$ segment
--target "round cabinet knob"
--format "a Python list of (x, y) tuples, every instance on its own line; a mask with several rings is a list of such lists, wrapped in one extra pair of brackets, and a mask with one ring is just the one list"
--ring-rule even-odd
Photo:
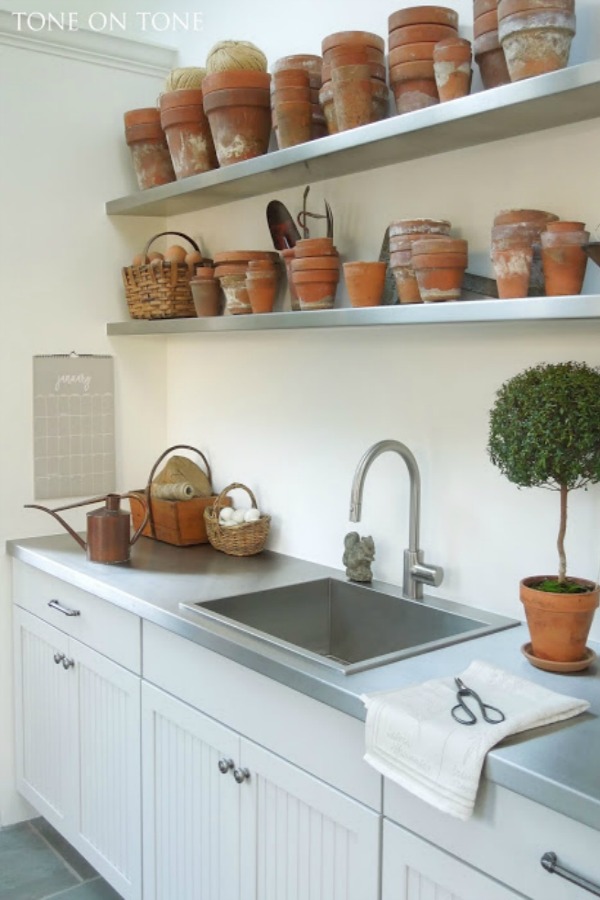
[(225, 774), (234, 768), (234, 763), (232, 759), (222, 758), (218, 761), (218, 765), (219, 771), (223, 774)]
[(55, 664), (59, 664), (64, 660), (65, 656), (66, 655), (56, 652), (54, 654), (54, 660)]
[(64, 669), (66, 670), (70, 668), (75, 666), (75, 661), (72, 659), (67, 658), (63, 658), (62, 663)]
[(250, 771), (246, 768), (235, 768), (233, 771), (233, 776), (235, 780), (239, 785), (250, 778)]

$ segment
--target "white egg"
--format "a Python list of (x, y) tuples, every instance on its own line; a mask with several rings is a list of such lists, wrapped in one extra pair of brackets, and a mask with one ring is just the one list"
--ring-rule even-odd
[(236, 524), (240, 524), (244, 522), (244, 518), (245, 514), (243, 510), (233, 510), (232, 521)]
[(220, 511), (219, 518), (219, 522), (222, 524), (229, 522), (233, 517), (234, 510), (229, 507), (225, 507)]
[(250, 508), (252, 509), (247, 510), (243, 519), (247, 522), (251, 522), (256, 521), (260, 518), (261, 514), (259, 510), (254, 508)]

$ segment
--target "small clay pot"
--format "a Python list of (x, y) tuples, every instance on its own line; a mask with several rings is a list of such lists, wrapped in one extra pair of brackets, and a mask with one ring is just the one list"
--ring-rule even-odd
[(300, 271), (292, 273), (292, 279), (299, 298), (301, 310), (328, 309), (334, 306), (336, 290), (339, 279), (339, 273), (335, 273), (312, 271)]
[(541, 233), (542, 257), (546, 294), (552, 296), (577, 295), (581, 293), (588, 259), (582, 245), (589, 241), (589, 232), (579, 229), (571, 231), (547, 231)]
[(522, 298), (527, 296), (529, 288), (533, 255), (532, 244), (522, 243), (507, 247), (498, 247), (492, 244), (491, 257), (494, 274), (498, 289), (498, 295), (500, 299)]
[(192, 280), (201, 281), (205, 281), (209, 280), (214, 279), (215, 275), (215, 268), (211, 266), (199, 265), (196, 269), (194, 277)]
[(475, 38), (479, 37), (489, 32), (498, 30), (498, 13), (497, 8), (485, 13), (474, 19), (473, 33)]
[(278, 58), (271, 67), (273, 75), (283, 69), (304, 69), (311, 75), (320, 79), (321, 75), (322, 61), (322, 57), (317, 55), (305, 54), (296, 54)]
[(397, 266), (392, 268), (396, 285), (399, 302), (403, 304), (423, 303), (420, 293), (417, 278), (411, 263), (405, 266)]
[(500, 19), (498, 32), (510, 76), (513, 82), (544, 73), (561, 69), (567, 66), (572, 40), (575, 34), (575, 14), (558, 9), (541, 9), (527, 10)]
[(305, 257), (292, 259), (291, 264), (291, 272), (302, 271), (327, 270), (339, 273), (339, 258), (337, 255), (333, 256)]
[(344, 276), (351, 304), (353, 307), (380, 306), (386, 279), (387, 266), (385, 262), (359, 262), (343, 263)]
[(569, 578), (588, 590), (583, 593), (553, 593), (537, 590), (535, 586), (550, 576), (535, 576), (524, 579), (520, 583), (520, 598), (524, 607), (532, 645), (532, 651), (535, 657), (559, 662), (575, 662), (585, 657), (587, 640), (595, 612), (599, 604), (600, 592), (596, 584), (585, 579)]
[(416, 275), (421, 299), (425, 302), (434, 302), (460, 299), (463, 278), (466, 266), (461, 265), (453, 267), (419, 267), (418, 263), (413, 260), (413, 265)]
[(436, 83), (433, 77), (430, 79), (421, 79), (398, 81), (392, 84), (392, 88), (397, 112), (401, 114), (414, 111), (434, 105), (439, 104), (439, 97)]
[(472, 73), (471, 63), (472, 53), (470, 41), (456, 37), (445, 39), (435, 45), (433, 53), (434, 69), (434, 75), (441, 103), (468, 95), (471, 89)]
[(407, 44), (390, 51), (388, 58), (388, 64), (390, 68), (405, 62), (410, 62), (422, 60), (433, 60), (433, 50), (437, 43), (430, 41), (428, 42), (423, 42)]
[(307, 84), (304, 86), (298, 86), (284, 87), (276, 89), (271, 92), (271, 105), (275, 108), (279, 103), (284, 102), (303, 101), (310, 105), (310, 90)]
[(370, 73), (368, 64), (356, 65), (340, 66), (332, 70), (332, 84), (336, 118), (338, 130), (343, 131), (371, 123), (372, 111), (372, 97)]
[(546, 232), (554, 233), (562, 232), (585, 231), (585, 223), (581, 222), (572, 222), (561, 220), (551, 221), (546, 224)]
[(440, 235), (448, 234), (452, 224), (446, 220), (436, 220), (428, 218), (418, 218), (416, 219), (408, 219), (396, 220), (390, 223), (389, 228), (389, 232), (390, 238), (403, 235), (406, 236), (420, 233), (424, 233)]
[(333, 239), (329, 238), (308, 238), (297, 241), (295, 245), (295, 254), (296, 258), (329, 255), (336, 255), (337, 251), (333, 243)]
[(248, 296), (253, 313), (259, 314), (272, 312), (277, 294), (277, 278), (275, 272), (271, 266), (271, 271), (263, 270), (249, 270), (246, 276), (246, 287)]
[(381, 54), (385, 53), (385, 41), (380, 36), (370, 32), (358, 31), (344, 31), (331, 34), (326, 37), (322, 40), (322, 52), (324, 56), (330, 50), (334, 47), (341, 45), (356, 45), (372, 47), (376, 49)]
[[(382, 82), (386, 82), (387, 74), (385, 63), (375, 63), (371, 61), (361, 63), (355, 62), (354, 63), (341, 61), (335, 66), (329, 66), (324, 64), (323, 71), (323, 83), (332, 80), (332, 73), (335, 68), (338, 68), (343, 65), (367, 65), (369, 69), (370, 77), (378, 80)], [(351, 56), (347, 56), (348, 60), (352, 58)]]
[(155, 108), (142, 108), (128, 111), (124, 115), (126, 141), (129, 146), (137, 182), (140, 190), (145, 190), (155, 186), (175, 181), (176, 177), (166, 137), (160, 122), (160, 111)]
[(319, 101), (324, 114), (328, 132), (330, 134), (338, 133), (337, 119), (334, 101), (332, 82), (330, 81), (324, 83), (319, 93)]
[(389, 75), (390, 79), (390, 84), (409, 80), (424, 79), (434, 79), (434, 73), (433, 56), (431, 59), (406, 62), (390, 67)]
[(279, 102), (276, 108), (277, 120), (277, 142), (280, 149), (292, 147), (311, 140), (312, 126), (312, 113), (310, 103), (306, 101)]
[(419, 267), (423, 268), (432, 267), (452, 267), (461, 265), (466, 268), (468, 258), (466, 253), (457, 252), (439, 253), (417, 253), (413, 250), (411, 257), (411, 261), (414, 268)]
[(510, 77), (504, 54), (498, 38), (498, 32), (495, 30), (475, 39), (473, 43), (474, 58), (480, 70), (481, 79), (485, 89), (489, 89), (510, 83)]
[[(217, 168), (218, 162), (209, 123), (203, 108), (202, 90), (179, 90), (162, 94), (160, 99), (161, 111), (161, 124), (164, 129), (175, 173), (178, 180)], [(177, 105), (179, 95), (183, 95), (181, 105)]]
[(422, 25), (412, 25), (401, 27), (389, 32), (388, 46), (390, 51), (402, 46), (409, 44), (428, 42), (435, 43), (447, 37), (455, 36), (457, 29), (446, 25), (427, 24)]
[(295, 248), (293, 247), (281, 251), (281, 256), (284, 260), (290, 295), (291, 311), (300, 311), (300, 303), (295, 286), (293, 283), (292, 278), (291, 266), (295, 256)]
[(562, 10), (568, 13), (575, 13), (575, 0), (525, 0), (498, 0), (498, 20), (505, 18), (511, 15), (527, 11), (550, 9), (555, 10)]
[(252, 308), (250, 302), (246, 286), (246, 270), (237, 274), (229, 274), (219, 276), (219, 281), (225, 297), (225, 314), (229, 315), (248, 314), (252, 312)]
[(244, 263), (246, 267), (251, 260), (270, 260), (276, 265), (280, 255), (274, 251), (242, 250), (228, 250), (215, 253), (213, 261), (215, 265)]
[(423, 254), (440, 254), (457, 253), (466, 257), (468, 250), (468, 243), (465, 239), (453, 238), (446, 236), (432, 236), (415, 241), (412, 246), (413, 261), (416, 255)]
[(222, 301), (222, 294), (220, 282), (214, 278), (196, 279), (190, 279), (190, 285), (194, 306), (198, 317), (213, 316), (221, 315)]
[(291, 68), (287, 69), (280, 69), (272, 73), (270, 88), (272, 92), (283, 88), (296, 87), (310, 88), (309, 71), (303, 68)]
[(208, 75), (204, 79), (202, 83), (202, 91), (205, 98), (211, 92), (220, 90), (243, 89), (251, 89), (270, 90), (271, 74), (262, 71), (245, 69), (236, 69), (234, 70), (228, 70)]
[(388, 18), (388, 31), (391, 32), (399, 28), (412, 25), (431, 24), (444, 25), (457, 30), (458, 26), (458, 13), (454, 10), (447, 7), (429, 5), (431, 6), (416, 6), (399, 10), (391, 14)]
[(473, 0), (473, 16), (474, 20), (492, 10), (497, 10), (498, 0)]

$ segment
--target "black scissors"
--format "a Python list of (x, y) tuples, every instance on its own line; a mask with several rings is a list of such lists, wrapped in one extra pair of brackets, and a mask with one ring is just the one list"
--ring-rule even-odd
[(458, 702), (451, 710), (452, 717), (460, 724), (465, 725), (474, 725), (477, 720), (477, 715), (464, 703), (464, 698), (471, 697), (479, 707), (480, 714), (484, 721), (490, 724), (498, 724), (505, 721), (505, 715), (497, 708), (484, 703), (476, 692), (466, 686), (458, 676), (454, 678), (458, 690), (456, 695)]

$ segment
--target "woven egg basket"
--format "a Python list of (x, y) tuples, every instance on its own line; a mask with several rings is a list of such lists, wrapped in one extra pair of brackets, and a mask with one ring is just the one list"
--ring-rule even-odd
[(151, 245), (157, 238), (167, 235), (176, 235), (188, 241), (196, 251), (200, 252), (200, 248), (194, 240), (183, 233), (175, 231), (157, 233), (147, 243), (143, 252), (145, 262), (141, 265), (133, 265), (121, 269), (130, 316), (134, 319), (161, 319), (197, 316), (189, 283), (193, 273), (186, 263), (163, 261), (148, 262), (148, 252)]
[(229, 526), (224, 526), (219, 523), (220, 512), (227, 503), (227, 495), (230, 491), (240, 488), (246, 491), (251, 500), (253, 508), (258, 509), (255, 497), (251, 490), (241, 483), (232, 483), (219, 494), (211, 507), (207, 508), (204, 513), (205, 524), (209, 542), (216, 549), (230, 555), (237, 556), (251, 556), (259, 553), (264, 549), (269, 532), (271, 517), (263, 514), (258, 520)]

